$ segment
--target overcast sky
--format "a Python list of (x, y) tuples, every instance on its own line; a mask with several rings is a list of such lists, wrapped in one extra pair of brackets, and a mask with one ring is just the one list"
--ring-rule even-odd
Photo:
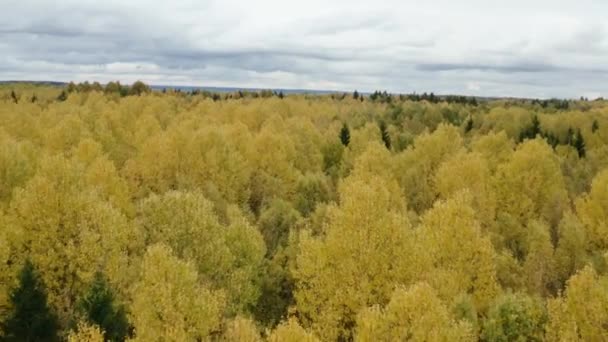
[(195, 0), (189, 1), (115, 0), (3, 0), (0, 15), (0, 80), (117, 81), (129, 83), (139, 79), (151, 84), (166, 85), (187, 85), (370, 91), (384, 89), (393, 92), (428, 92), (496, 96), (552, 97), (608, 97), (608, 0), (469, 0), (383, 1), (307, 0), (303, 1), (271, 0)]

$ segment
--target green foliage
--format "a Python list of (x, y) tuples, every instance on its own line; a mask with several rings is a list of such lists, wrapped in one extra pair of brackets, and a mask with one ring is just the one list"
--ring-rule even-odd
[(340, 132), (340, 140), (343, 146), (344, 145), (346, 147), (349, 145), (350, 141), (350, 131), (346, 123), (344, 123)]
[(128, 337), (130, 328), (124, 308), (116, 303), (111, 289), (107, 281), (102, 273), (98, 271), (86, 295), (81, 299), (80, 308), (89, 323), (99, 326), (103, 332), (104, 337), (106, 341), (123, 341)]
[(391, 138), (389, 133), (387, 129), (386, 123), (383, 121), (381, 121), (379, 125), (382, 140), (386, 148), (389, 150), (391, 149)]
[(4, 333), (4, 338), (8, 341), (22, 341), (26, 342), (43, 341), (59, 341), (58, 333), (59, 325), (56, 317), (47, 304), (46, 295), (44, 285), (38, 275), (32, 263), (28, 260), (25, 263), (19, 274), (19, 286), (13, 290), (10, 296), (10, 300), (12, 305), (12, 311), (7, 319), (2, 325)]
[(151, 91), (150, 87), (144, 83), (140, 81), (136, 81), (130, 88), (129, 90), (129, 94), (131, 95), (135, 95), (139, 96), (143, 94), (150, 93)]
[(68, 96), (67, 92), (64, 91), (63, 90), (57, 98), (58, 103), (59, 102), (63, 102), (67, 100), (68, 98)]
[(532, 298), (522, 293), (517, 293), (513, 294), (506, 294), (499, 297), (492, 305), (482, 328), (481, 339), (484, 341), (544, 341), (544, 326), (547, 320), (547, 314), (543, 305), (538, 299)]

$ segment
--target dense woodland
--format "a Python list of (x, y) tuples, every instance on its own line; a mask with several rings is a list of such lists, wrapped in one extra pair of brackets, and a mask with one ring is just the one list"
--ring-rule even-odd
[(271, 91), (216, 94), (202, 91), (151, 90), (141, 81), (128, 87), (118, 84), (71, 84), (65, 87), (12, 84), (0, 86), (0, 339), (8, 341), (350, 341), (608, 341), (608, 102), (601, 100), (489, 100), (429, 94), (392, 95), (385, 92), (320, 95), (288, 95)]

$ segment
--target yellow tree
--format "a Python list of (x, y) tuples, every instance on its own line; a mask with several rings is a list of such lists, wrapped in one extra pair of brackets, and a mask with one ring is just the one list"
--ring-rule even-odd
[(407, 288), (401, 287), (397, 289), (384, 309), (374, 306), (361, 311), (357, 318), (357, 326), (356, 341), (403, 341), (407, 340), (418, 341), (475, 341), (476, 337), (469, 323), (456, 321), (431, 287), (424, 283), (419, 283)]
[(87, 185), (83, 178), (84, 168), (80, 163), (60, 157), (51, 157), (42, 160), (40, 170), (23, 188), (18, 190), (11, 205), (10, 216), (15, 224), (12, 244), (18, 257), (18, 263), (28, 257), (39, 269), (43, 280), (47, 287), (49, 302), (55, 307), (64, 323), (70, 319), (77, 299), (98, 270), (108, 275), (111, 284), (117, 289), (120, 296), (126, 295), (134, 273), (133, 265), (137, 260), (137, 253), (141, 245), (139, 235), (136, 230), (122, 213), (100, 197), (95, 189)]
[(547, 328), (547, 340), (552, 341), (603, 341), (608, 340), (608, 305), (608, 278), (604, 276), (598, 276), (592, 267), (587, 266), (567, 281), (567, 287), (563, 296), (555, 299), (550, 299), (548, 303), (549, 321)]
[(224, 303), (223, 295), (218, 292), (210, 291), (199, 279), (195, 266), (191, 263), (181, 260), (173, 255), (171, 249), (161, 244), (157, 244), (149, 247), (144, 257), (139, 281), (135, 285), (131, 312), (132, 320), (135, 330), (135, 341), (194, 341), (207, 339), (210, 334), (218, 331), (220, 326)]
[(331, 340), (351, 336), (356, 313), (362, 308), (379, 303), (384, 304), (388, 301), (395, 285), (409, 281), (413, 276), (411, 255), (412, 245), (410, 225), (400, 209), (404, 206), (392, 202), (394, 199), (384, 185), (385, 181), (379, 177), (364, 178), (350, 177), (340, 185), (340, 205), (329, 210), (329, 222), (324, 237), (314, 238), (305, 233), (301, 236), (294, 274), (296, 281), (295, 297), (297, 302), (297, 309), (305, 324), (311, 327), (322, 339)]
[(525, 237), (527, 233), (525, 228), (532, 219), (541, 220), (549, 224), (549, 230), (555, 231), (564, 210), (568, 204), (568, 199), (564, 181), (558, 160), (550, 147), (541, 139), (533, 139), (519, 145), (517, 150), (513, 153), (507, 162), (499, 166), (496, 176), (497, 218), (497, 226), (503, 239), (502, 247), (508, 247), (519, 260), (524, 258)]
[(483, 311), (499, 291), (499, 287), (496, 281), (495, 252), (489, 239), (482, 234), (480, 225), (475, 217), (475, 212), (471, 206), (471, 195), (466, 191), (457, 194), (446, 201), (439, 201), (423, 216), (420, 226), (416, 229), (417, 267), (420, 271), (419, 277), (437, 290), (440, 297), (445, 300), (450, 300), (460, 294), (470, 294), (478, 311)]
[(262, 340), (260, 332), (256, 326), (255, 322), (250, 319), (238, 316), (226, 322), (222, 338), (223, 341), (232, 342), (261, 342)]
[(434, 179), (434, 174), (442, 162), (452, 156), (463, 148), (462, 141), (458, 128), (451, 126), (442, 124), (431, 134), (425, 133), (417, 137), (412, 146), (398, 156), (397, 163), (396, 173), (402, 189), (405, 193), (408, 203), (416, 212), (420, 214), (431, 207), (436, 198)]
[(434, 176), (434, 182), (439, 198), (446, 199), (463, 190), (468, 189), (472, 197), (472, 205), (476, 213), (476, 217), (484, 229), (494, 233), (494, 229), (496, 208), (496, 201), (493, 188), (490, 170), (484, 157), (478, 153), (461, 153), (453, 156), (441, 164)]
[(104, 337), (103, 332), (98, 326), (94, 325), (90, 325), (83, 322), (79, 322), (75, 330), (70, 331), (67, 337), (67, 342), (104, 342)]
[(220, 223), (214, 211), (213, 204), (198, 192), (188, 192), (170, 191), (161, 196), (153, 195), (143, 201), (139, 206), (138, 221), (146, 240), (147, 244), (164, 243), (171, 247), (175, 254), (183, 259), (192, 261), (201, 277), (207, 278), (211, 285), (228, 289), (230, 309), (238, 311), (255, 302), (259, 294), (257, 279), (265, 252), (265, 247), (261, 234), (234, 208), (229, 210), (229, 223), (226, 227)]
[(302, 328), (295, 318), (290, 318), (277, 326), (269, 335), (267, 339), (268, 342), (318, 342), (319, 340), (311, 333)]
[(590, 248), (594, 250), (599, 249), (604, 250), (608, 249), (608, 169), (600, 173), (594, 178), (590, 192), (576, 201), (576, 207), (579, 218), (583, 224), (590, 243)]

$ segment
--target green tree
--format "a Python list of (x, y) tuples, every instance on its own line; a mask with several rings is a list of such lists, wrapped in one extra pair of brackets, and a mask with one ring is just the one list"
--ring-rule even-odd
[(528, 296), (522, 293), (517, 293), (513, 294), (506, 294), (497, 298), (490, 309), (488, 315), (483, 325), (481, 337), (482, 341), (518, 341), (522, 342), (527, 341), (543, 341), (544, 333), (544, 326), (547, 321), (547, 314), (543, 304), (540, 300)]
[(19, 101), (17, 96), (14, 90), (11, 90), (11, 98), (16, 105), (18, 102)]
[(150, 87), (141, 81), (137, 81), (130, 87), (129, 92), (130, 95), (135, 95), (139, 96), (143, 94), (150, 93), (151, 91)]
[(67, 93), (65, 92), (67, 91), (62, 91), (58, 97), (57, 96), (57, 101), (62, 102), (66, 101), (68, 97)]
[(386, 123), (383, 121), (381, 121), (379, 125), (382, 140), (387, 149), (391, 150), (391, 138), (389, 133), (387, 129)]
[(591, 127), (592, 133), (595, 133), (599, 128), (599, 124), (597, 120), (594, 120), (592, 124), (592, 129)]
[(23, 267), (19, 276), (19, 286), (11, 292), (10, 299), (13, 307), (13, 311), (3, 325), (4, 334), (7, 341), (23, 341), (27, 342), (42, 341), (55, 341), (59, 339), (57, 334), (59, 326), (56, 317), (47, 304), (46, 295), (44, 286), (35, 269), (32, 263), (28, 260)]
[(115, 304), (115, 299), (111, 289), (102, 272), (97, 272), (88, 292), (81, 301), (80, 307), (89, 323), (95, 324), (101, 328), (106, 341), (123, 341), (128, 337), (130, 327), (123, 307)]
[(575, 136), (573, 145), (576, 149), (578, 153), (579, 158), (584, 158), (586, 155), (586, 150), (584, 138), (582, 134), (580, 129), (578, 129)]
[(350, 131), (346, 123), (344, 123), (342, 128), (340, 132), (340, 139), (342, 143), (344, 146), (348, 146), (350, 142)]

